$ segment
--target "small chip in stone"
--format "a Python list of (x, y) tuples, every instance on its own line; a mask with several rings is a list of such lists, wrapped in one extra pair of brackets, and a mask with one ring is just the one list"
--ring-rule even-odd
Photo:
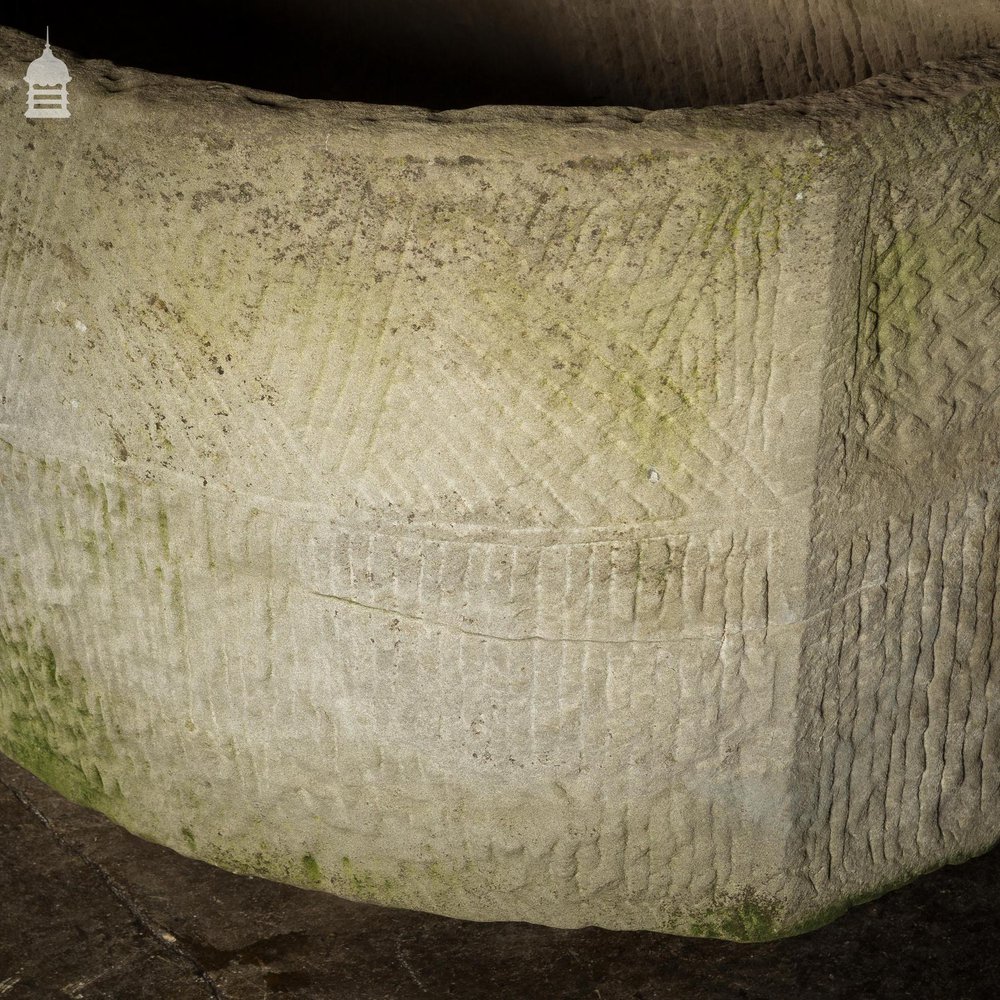
[(651, 483), (656, 483), (660, 481), (660, 475), (657, 470), (651, 468), (648, 473), (648, 478)]

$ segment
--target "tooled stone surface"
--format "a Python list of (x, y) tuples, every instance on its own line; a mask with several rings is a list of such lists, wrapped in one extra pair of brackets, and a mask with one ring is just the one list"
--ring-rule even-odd
[(0, 748), (71, 798), (95, 806), (140, 835), (224, 866), (376, 901), (469, 917), (758, 938), (791, 933), (922, 871), (984, 850), (1000, 833), (997, 642), (1000, 283), (998, 279), (1000, 58), (995, 54), (773, 107), (644, 113), (633, 109), (492, 108), (449, 113), (300, 101), (70, 59), (72, 119), (59, 126), (24, 119), (21, 75), (36, 43), (8, 30), (0, 47)]
[[(280, 5), (291, 20), (324, 37), (342, 36), (366, 47), (376, 61), (387, 47), (403, 65), (413, 62), (433, 72), (435, 60), (452, 65), (456, 78), (483, 75), (509, 87), (552, 88), (580, 103), (639, 105), (645, 107), (692, 106), (783, 98), (848, 86), (877, 73), (902, 71), (924, 60), (952, 57), (1000, 41), (1000, 6), (990, 0), (810, 0), (427, 0), (419, 4), (396, 0), (287, 0)], [(337, 66), (324, 69), (310, 60), (302, 79), (306, 86), (327, 74), (336, 78)], [(258, 0), (256, 11), (266, 11), (275, 4)]]

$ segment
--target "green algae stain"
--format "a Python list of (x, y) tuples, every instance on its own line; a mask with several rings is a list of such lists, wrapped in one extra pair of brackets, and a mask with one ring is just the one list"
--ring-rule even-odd
[(971, 849), (953, 852), (943, 859), (903, 871), (869, 888), (847, 892), (841, 897), (824, 904), (820, 903), (809, 913), (806, 904), (794, 908), (799, 913), (805, 911), (805, 916), (796, 916), (782, 903), (768, 899), (750, 888), (737, 896), (720, 899), (717, 905), (705, 910), (691, 922), (675, 920), (660, 929), (665, 932), (746, 942), (760, 942), (802, 935), (823, 927), (842, 916), (852, 908), (864, 905), (906, 886), (921, 877), (949, 865), (961, 864), (995, 849), (1000, 843), (1000, 837)]
[[(627, 314), (609, 307), (602, 282), (572, 290), (572, 324), (564, 320), (544, 328), (550, 336), (538, 340), (553, 363), (537, 370), (544, 401), (554, 420), (581, 426), (581, 414), (596, 415), (595, 429), (603, 444), (613, 441), (633, 458), (637, 481), (655, 469), (667, 488), (703, 440), (715, 436), (713, 414), (727, 402), (720, 399), (721, 386), (740, 373), (727, 343), (740, 337), (740, 324), (757, 323), (762, 273), (776, 280), (781, 228), (794, 222), (809, 200), (820, 163), (819, 150), (782, 157), (777, 165), (768, 157), (709, 158), (705, 182), (699, 182), (673, 223), (678, 240), (686, 241), (681, 271), (688, 275), (686, 281), (665, 271), (663, 287), (636, 286)], [(547, 290), (532, 287), (532, 303), (547, 302)], [(567, 315), (564, 302), (553, 303), (551, 314)], [(634, 322), (643, 315), (641, 330)]]
[(476, 876), (467, 862), (463, 870), (455, 870), (436, 860), (374, 860), (364, 863), (343, 855), (338, 874), (330, 879), (331, 891), (352, 898), (386, 905), (438, 910), (446, 913), (465, 892), (466, 880)]
[[(409, 861), (398, 859), (377, 859), (364, 863), (344, 854), (338, 858), (319, 844), (311, 851), (301, 853), (264, 840), (250, 841), (244, 836), (220, 831), (213, 835), (199, 835), (197, 857), (227, 870), (309, 888), (319, 888), (347, 898), (383, 905), (447, 911), (463, 893), (463, 873), (447, 871), (438, 861)], [(187, 826), (181, 832), (193, 853), (194, 836)], [(468, 869), (465, 878), (474, 874)]]
[(123, 801), (120, 785), (103, 772), (116, 760), (115, 739), (100, 711), (99, 703), (88, 699), (82, 672), (77, 664), (70, 662), (60, 666), (50, 648), (43, 643), (16, 640), (0, 630), (0, 749), (53, 788), (71, 800), (112, 815), (120, 812)]
[(179, 623), (185, 621), (185, 612), (183, 590), (180, 573), (175, 570), (171, 573), (170, 584), (170, 603), (173, 614), (175, 618)]
[(851, 893), (820, 908), (805, 917), (791, 923), (781, 929), (781, 937), (788, 937), (807, 933), (829, 924), (852, 908), (869, 903), (910, 884), (917, 879), (950, 865), (959, 865), (990, 852), (1000, 846), (1000, 837), (996, 837), (989, 842), (980, 844), (972, 849), (953, 851), (942, 859), (903, 871), (871, 888)]
[(169, 542), (168, 519), (166, 511), (161, 508), (158, 513), (157, 518), (159, 535), (161, 544), (164, 554), (169, 555)]
[[(354, 871), (345, 857), (344, 863), (347, 870), (342, 877), (327, 878), (314, 853), (296, 854), (262, 840), (255, 845), (241, 844), (229, 839), (225, 834), (219, 833), (217, 843), (201, 838), (198, 856), (212, 864), (233, 872), (311, 888), (321, 887), (344, 895), (376, 902), (389, 902), (386, 893), (392, 889), (387, 883), (380, 883)], [(186, 827), (182, 833), (192, 846), (195, 838)]]
[(111, 515), (107, 492), (103, 492), (101, 500), (102, 514), (102, 524), (104, 540), (108, 557), (113, 558), (116, 554), (116, 547), (114, 531)]
[(198, 853), (202, 859), (232, 872), (294, 884), (303, 884), (303, 875), (301, 861), (263, 841), (254, 847), (204, 841)]
[(322, 871), (316, 859), (310, 854), (303, 855), (301, 866), (304, 878), (307, 882), (315, 885), (319, 885), (323, 883)]
[(781, 904), (768, 899), (751, 888), (747, 888), (740, 895), (718, 899), (717, 904), (693, 919), (686, 932), (695, 936), (749, 942), (762, 942), (784, 936), (787, 932), (782, 927), (784, 908)]
[(696, 232), (702, 241), (701, 250), (707, 251), (713, 244), (734, 254), (740, 238), (765, 238), (771, 245), (771, 255), (780, 254), (783, 219), (787, 220), (787, 213), (800, 211), (809, 191), (813, 189), (822, 160), (820, 147), (809, 151), (785, 156), (739, 156), (728, 159), (709, 157), (708, 179), (701, 189), (704, 200)]
[(94, 563), (99, 564), (102, 555), (98, 538), (96, 532), (90, 529), (86, 529), (81, 534), (81, 543), (84, 550)]
[(375, 902), (389, 902), (395, 895), (396, 886), (393, 880), (387, 877), (379, 877), (370, 871), (356, 867), (347, 856), (343, 856), (341, 863), (342, 876), (346, 882), (347, 894), (355, 898)]
[(196, 839), (192, 831), (187, 827), (181, 827), (181, 833), (183, 838), (188, 849), (193, 853), (196, 849)]

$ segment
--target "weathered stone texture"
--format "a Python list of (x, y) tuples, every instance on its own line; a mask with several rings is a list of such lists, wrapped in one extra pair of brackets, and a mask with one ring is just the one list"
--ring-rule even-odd
[(813, 522), (800, 712), (815, 759), (798, 761), (817, 791), (805, 843), (811, 879), (820, 892), (867, 891), (878, 872), (887, 882), (983, 850), (998, 837), (997, 805), (1000, 788), (1000, 732), (997, 714), (997, 578), (1000, 549), (996, 468), (1000, 454), (1000, 164), (995, 153), (1000, 130), (995, 91), (991, 88), (905, 116), (887, 115), (878, 131), (858, 137), (873, 165), (872, 179), (844, 216), (842, 285), (857, 294), (843, 296), (824, 381), (824, 420)]
[(71, 797), (95, 806), (144, 836), (226, 866), (389, 903), (478, 918), (646, 928), (751, 939), (795, 931), (862, 895), (989, 844), (1000, 827), (996, 683), (998, 336), (997, 236), (1000, 63), (995, 55), (778, 106), (688, 111), (485, 109), (446, 113), (297, 101), (77, 62), (72, 120), (60, 130), (23, 120), (17, 75), (32, 46), (8, 32), (0, 42), (0, 748)]
[[(877, 73), (905, 71), (924, 60), (957, 56), (1000, 40), (1000, 7), (984, 0), (789, 0), (463, 0), (435, 0), (415, 6), (404, 0), (366, 0), (364, 7), (382, 34), (406, 31), (421, 46), (439, 46), (442, 54), (459, 45), (475, 53), (470, 69), (482, 63), (498, 74), (511, 64), (518, 74), (540, 73), (591, 103), (637, 104), (644, 107), (699, 106), (785, 98), (848, 86)], [(324, 22), (323, 0), (293, 0), (301, 16)], [(352, 22), (364, 37), (366, 18), (363, 14)]]

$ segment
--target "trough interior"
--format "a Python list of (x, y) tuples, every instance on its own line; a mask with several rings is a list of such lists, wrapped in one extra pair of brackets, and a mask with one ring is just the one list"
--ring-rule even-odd
[(41, 37), (50, 24), (53, 44), (85, 56), (187, 77), (214, 79), (305, 97), (430, 107), (438, 110), (487, 104), (622, 105), (650, 108), (728, 104), (777, 99), (850, 86), (878, 72), (894, 72), (1000, 42), (1000, 5), (993, 0), (702, 0), (279, 0), (184, 0), (137, 9), (122, 3), (88, 4), (55, 0), (44, 7), (20, 2), (5, 5), (0, 21)]

